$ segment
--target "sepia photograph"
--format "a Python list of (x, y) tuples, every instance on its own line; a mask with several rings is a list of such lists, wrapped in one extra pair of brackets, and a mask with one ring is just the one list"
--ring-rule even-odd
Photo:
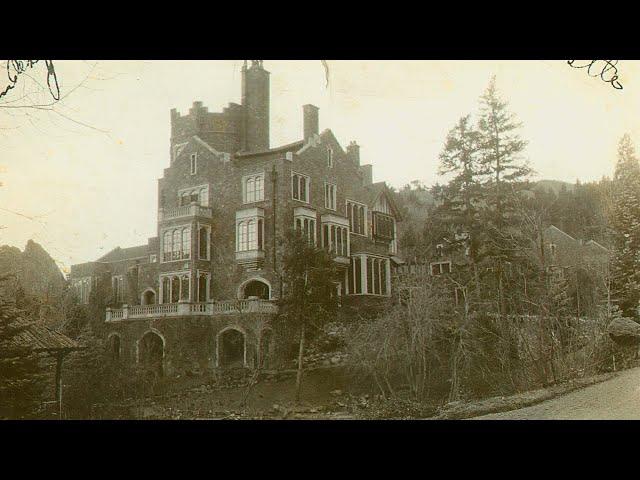
[(337, 421), (432, 420), (640, 420), (640, 103), (640, 60), (74, 60), (0, 60), (0, 420), (285, 420)]

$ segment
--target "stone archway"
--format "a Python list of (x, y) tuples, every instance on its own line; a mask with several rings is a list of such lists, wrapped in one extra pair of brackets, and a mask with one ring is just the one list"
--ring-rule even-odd
[(141, 300), (141, 304), (144, 305), (152, 305), (156, 303), (156, 294), (154, 290), (152, 289), (148, 289), (143, 292)]
[(240, 368), (246, 366), (246, 336), (244, 332), (234, 327), (230, 327), (220, 332), (217, 338), (217, 351), (218, 367), (227, 368)]
[(138, 363), (148, 370), (159, 376), (163, 376), (164, 372), (163, 366), (164, 360), (164, 339), (157, 333), (153, 331), (149, 331), (144, 334), (138, 342)]
[(240, 286), (239, 293), (239, 299), (258, 298), (264, 300), (269, 300), (271, 297), (271, 288), (269, 283), (265, 280), (261, 278), (255, 278), (249, 280), (245, 282)]

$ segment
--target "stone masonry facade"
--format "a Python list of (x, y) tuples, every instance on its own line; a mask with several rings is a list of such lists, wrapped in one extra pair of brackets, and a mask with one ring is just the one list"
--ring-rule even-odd
[(109, 349), (116, 358), (150, 365), (163, 375), (177, 375), (189, 371), (207, 371), (219, 368), (268, 366), (274, 349), (270, 321), (278, 313), (277, 301), (282, 295), (283, 238), (288, 231), (297, 227), (313, 242), (331, 252), (340, 272), (335, 281), (338, 294), (353, 304), (371, 299), (383, 303), (391, 298), (391, 272), (399, 262), (396, 225), (401, 219), (393, 194), (384, 182), (372, 183), (372, 165), (361, 165), (358, 145), (354, 142), (343, 148), (329, 129), (319, 132), (318, 108), (310, 104), (303, 107), (304, 134), (302, 140), (275, 148), (269, 146), (269, 74), (260, 61), (245, 62), (242, 71), (242, 105), (231, 104), (220, 113), (212, 113), (197, 101), (186, 115), (171, 110), (170, 162), (158, 184), (158, 219), (156, 235), (144, 245), (113, 250), (96, 261), (72, 266), (70, 279), (79, 303), (94, 302), (97, 292), (104, 292), (105, 320)]

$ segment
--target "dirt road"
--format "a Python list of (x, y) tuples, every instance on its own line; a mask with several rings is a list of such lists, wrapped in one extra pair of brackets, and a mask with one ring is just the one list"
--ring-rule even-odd
[(522, 420), (551, 419), (582, 420), (589, 419), (611, 420), (620, 419), (640, 419), (640, 366), (621, 373), (613, 379), (581, 389), (557, 398), (529, 407), (502, 413), (486, 415), (474, 418), (475, 420), (494, 419)]

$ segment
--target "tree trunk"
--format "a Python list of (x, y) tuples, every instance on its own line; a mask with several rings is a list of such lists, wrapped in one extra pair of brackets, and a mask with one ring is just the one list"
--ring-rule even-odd
[(305, 343), (305, 322), (303, 321), (301, 329), (298, 358), (298, 368), (296, 380), (296, 387), (295, 398), (296, 404), (300, 402), (301, 385), (302, 381), (303, 369), (303, 359)]

